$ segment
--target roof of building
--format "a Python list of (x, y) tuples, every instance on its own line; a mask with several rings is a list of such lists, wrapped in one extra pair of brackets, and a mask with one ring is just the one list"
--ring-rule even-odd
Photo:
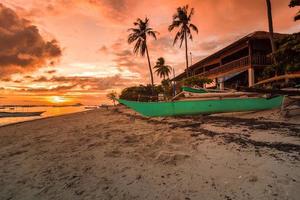
[[(195, 63), (188, 68), (191, 69), (191, 70), (200, 66), (212, 60), (213, 59), (217, 58), (225, 52), (235, 47), (245, 43), (246, 42), (247, 42), (251, 39), (268, 39), (269, 37), (269, 32), (263, 31), (255, 31), (241, 38), (225, 47), (216, 52), (201, 60)], [(276, 39), (281, 38), (289, 34), (274, 33), (274, 38)], [(174, 80), (179, 79), (185, 76), (185, 71), (173, 78)]]

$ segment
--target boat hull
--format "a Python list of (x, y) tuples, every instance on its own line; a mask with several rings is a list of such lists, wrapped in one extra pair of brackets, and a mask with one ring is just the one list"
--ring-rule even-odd
[(36, 116), (40, 116), (43, 112), (44, 114), (44, 111), (41, 111), (37, 112), (0, 112), (0, 118), (5, 117), (27, 117)]
[(118, 102), (125, 105), (141, 114), (145, 116), (152, 117), (172, 116), (185, 115), (208, 114), (216, 113), (233, 112), (251, 111), (262, 110), (267, 110), (277, 108), (281, 106), (283, 100), (283, 96), (278, 96), (270, 99), (262, 98), (238, 98), (207, 100), (180, 101), (168, 102), (145, 102), (129, 101), (121, 99), (118, 99)]

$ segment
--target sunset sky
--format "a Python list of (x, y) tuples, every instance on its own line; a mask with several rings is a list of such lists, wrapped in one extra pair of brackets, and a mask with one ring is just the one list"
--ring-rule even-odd
[[(100, 104), (108, 101), (105, 97), (106, 93), (113, 90), (119, 91), (125, 87), (142, 83), (150, 83), (146, 58), (133, 55), (131, 46), (127, 44), (128, 28), (132, 27), (136, 18), (150, 17), (150, 26), (159, 32), (158, 40), (149, 39), (149, 48), (151, 61), (153, 65), (157, 58), (163, 56), (168, 64), (175, 68), (176, 73), (180, 73), (185, 67), (184, 63), (185, 59), (184, 48), (180, 49), (178, 45), (172, 46), (174, 33), (169, 33), (167, 28), (177, 7), (187, 4), (196, 9), (192, 20), (199, 30), (199, 34), (194, 34), (194, 41), (188, 43), (193, 56), (193, 62), (197, 61), (252, 31), (268, 29), (265, 0), (156, 0), (52, 0), (0, 0), (0, 104), (36, 104), (69, 103)], [(274, 28), (275, 32), (287, 33), (300, 32), (300, 23), (292, 20), (298, 8), (288, 8), (289, 0), (272, 0)], [(155, 82), (160, 83), (159, 78), (155, 76)]]

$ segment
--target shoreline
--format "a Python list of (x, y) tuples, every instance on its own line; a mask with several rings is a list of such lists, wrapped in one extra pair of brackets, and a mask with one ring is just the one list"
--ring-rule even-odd
[(69, 115), (80, 113), (85, 112), (92, 111), (90, 110), (84, 110), (80, 111), (71, 113), (59, 114), (60, 115), (47, 116), (36, 119), (31, 119), (23, 121), (18, 122), (14, 122), (7, 124), (5, 124), (1, 125), (0, 123), (0, 128), (8, 126), (11, 126), (24, 123), (29, 122), (41, 120), (55, 117), (59, 117)]
[[(253, 118), (250, 113), (258, 113), (266, 111), (270, 111), (279, 110), (277, 109), (270, 110), (254, 111), (244, 112), (222, 113), (206, 115), (197, 115), (183, 116), (163, 117), (146, 117), (139, 114), (134, 111), (132, 111), (128, 108), (124, 109), (124, 106), (118, 106), (114, 107), (112, 106), (107, 109), (110, 110), (118, 109), (120, 108), (127, 111), (119, 112), (119, 113), (124, 115), (133, 117), (137, 117), (141, 119), (150, 119), (171, 118), (195, 118), (199, 117), (208, 118), (235, 120), (239, 120), (244, 121), (253, 120), (260, 123), (280, 123), (288, 125), (300, 125), (300, 120), (289, 122), (285, 120), (275, 119), (268, 119), (270, 120), (265, 119), (261, 119)], [(29, 122), (51, 118), (75, 114), (84, 112), (88, 112), (90, 111), (104, 109), (102, 108), (96, 108), (98, 109), (84, 110), (72, 113), (68, 113), (57, 115), (43, 117), (36, 119), (32, 119), (24, 121), (17, 122), (13, 122), (8, 124), (0, 125), (0, 128), (3, 127)], [(251, 117), (246, 118), (242, 117), (245, 114), (250, 114)], [(237, 117), (233, 117), (234, 114), (241, 115)]]

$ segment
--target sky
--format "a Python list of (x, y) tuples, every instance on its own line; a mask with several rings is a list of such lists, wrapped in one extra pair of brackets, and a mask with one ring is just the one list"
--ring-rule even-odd
[[(119, 93), (123, 88), (136, 85), (149, 83), (150, 79), (146, 57), (134, 55), (132, 51), (133, 47), (127, 43), (128, 29), (133, 27), (133, 22), (138, 18), (150, 18), (150, 27), (159, 32), (157, 40), (149, 39), (148, 43), (151, 62), (153, 67), (158, 57), (164, 57), (167, 64), (173, 66), (177, 75), (185, 69), (185, 58), (184, 49), (172, 44), (176, 31), (169, 33), (168, 28), (172, 21), (172, 17), (178, 7), (187, 4), (196, 10), (191, 21), (199, 28), (199, 34), (193, 33), (193, 41), (188, 41), (189, 51), (192, 55), (192, 63), (196, 62), (236, 40), (252, 32), (260, 30), (264, 31), (268, 30), (268, 25), (265, 0), (146, 0), (4, 0), (0, 0), (0, 104), (20, 104), (24, 105), (49, 104), (71, 104), (80, 102), (86, 105), (95, 105), (108, 102), (105, 95), (113, 90)], [(287, 33), (300, 32), (300, 23), (292, 20), (298, 8), (288, 8), (289, 0), (271, 0), (273, 12), (274, 32)], [(159, 84), (161, 80), (155, 75), (155, 83)]]

